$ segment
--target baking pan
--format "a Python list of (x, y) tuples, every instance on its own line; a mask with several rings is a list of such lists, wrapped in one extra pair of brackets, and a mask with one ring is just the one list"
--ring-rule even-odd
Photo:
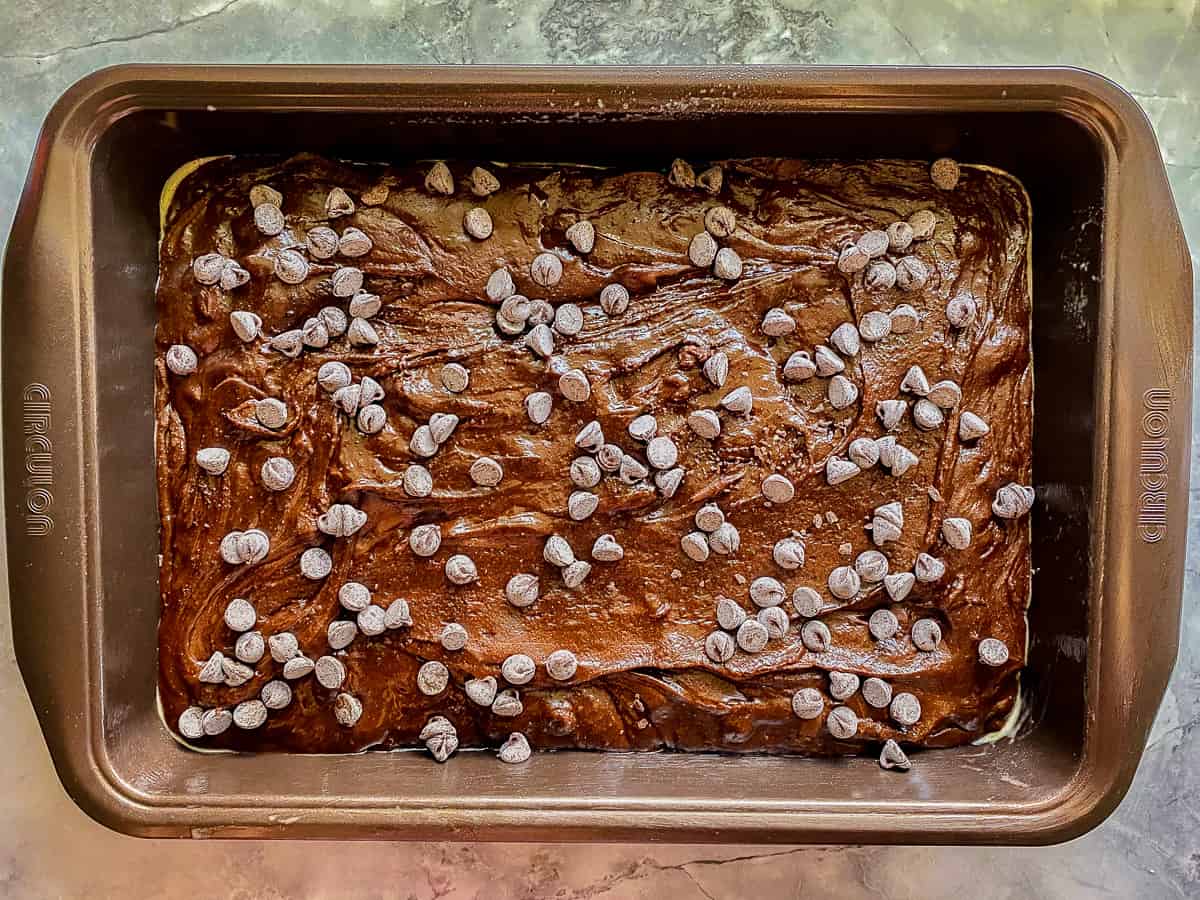
[[(479, 839), (1043, 843), (1071, 838), (1104, 819), (1130, 783), (1176, 655), (1185, 539), (1191, 378), (1191, 279), (1188, 256), (1150, 126), (1129, 95), (1100, 77), (1074, 70), (1039, 69), (164, 67), (106, 69), (77, 83), (51, 110), (37, 147), (4, 262), (3, 442), (10, 590), (17, 657), (60, 777), (82, 809), (114, 829), (141, 835)], [(445, 767), (405, 752), (335, 757), (196, 753), (172, 741), (156, 713), (157, 527), (153, 448), (153, 336), (159, 191), (176, 166), (203, 155), (302, 150), (351, 159), (490, 158), (663, 166), (675, 155), (697, 159), (753, 156), (954, 158), (1003, 168), (1023, 180), (1033, 205), (1034, 360), (1038, 394), (1034, 431), (1033, 602), (1023, 721), (1016, 739), (920, 754), (909, 777), (882, 771), (873, 759), (810, 759), (682, 754), (541, 753), (525, 766), (499, 770), (490, 754), (462, 753)]]

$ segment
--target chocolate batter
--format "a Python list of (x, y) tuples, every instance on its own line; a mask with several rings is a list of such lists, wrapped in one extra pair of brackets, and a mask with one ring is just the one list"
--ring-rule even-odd
[[(474, 196), (465, 182), (473, 163), (451, 163), (456, 192), (446, 197), (425, 187), (428, 166), (351, 165), (305, 156), (287, 160), (223, 159), (205, 164), (179, 184), (164, 220), (156, 341), (161, 574), (160, 697), (171, 726), (188, 706), (231, 708), (257, 696), (283, 668), (267, 653), (240, 687), (200, 682), (197, 673), (215, 650), (233, 658), (236, 635), (222, 620), (231, 598), (247, 598), (263, 637), (290, 630), (311, 659), (330, 653), (343, 662), (346, 682), (335, 691), (321, 687), (312, 674), (290, 682), (294, 699), (255, 730), (232, 727), (199, 746), (320, 753), (414, 746), (431, 716), (444, 716), (456, 729), (462, 746), (497, 746), (522, 731), (534, 748), (854, 753), (887, 741), (936, 748), (972, 741), (1004, 723), (1024, 660), (1030, 583), (1029, 518), (1001, 519), (991, 513), (997, 489), (1031, 480), (1032, 367), (1028, 276), (1029, 207), (1020, 185), (1004, 174), (965, 166), (953, 191), (931, 183), (928, 164), (901, 161), (813, 162), (772, 159), (725, 162), (723, 186), (712, 194), (670, 184), (662, 171), (612, 171), (567, 166), (488, 166), (502, 187), (485, 198)], [(805, 621), (785, 602), (792, 625), (759, 652), (716, 663), (705, 652), (719, 596), (733, 598), (752, 617), (749, 583), (764, 575), (819, 591), (832, 638), (826, 653), (805, 650), (799, 631)], [(607, 439), (646, 464), (646, 447), (626, 431), (637, 415), (655, 416), (687, 473), (669, 500), (652, 476), (632, 485), (605, 474), (596, 512), (583, 522), (567, 517), (573, 442), (582, 426), (598, 419)], [(782, 380), (782, 365), (793, 352), (823, 345), (842, 322), (911, 303), (921, 318), (913, 331), (864, 344), (843, 373), (860, 391), (850, 407), (835, 411), (827, 398), (829, 379)], [(837, 268), (839, 249), (925, 208), (936, 214), (936, 232), (907, 251), (929, 264), (925, 288), (871, 290)], [(904, 507), (900, 539), (882, 547), (892, 572), (911, 571), (919, 551), (946, 561), (946, 575), (892, 604), (880, 583), (837, 601), (825, 584), (831, 570), (875, 547), (865, 526), (873, 509), (898, 499)], [(371, 321), (381, 340), (363, 348), (339, 337), (296, 358), (266, 348), (266, 338), (299, 327), (331, 298), (330, 275), (339, 264), (365, 272), (365, 289), (383, 298)], [(485, 287), (490, 274), (505, 267), (518, 291), (555, 305), (574, 301), (584, 310), (582, 331), (562, 338), (549, 361), (498, 330)], [(877, 466), (833, 487), (826, 483), (825, 458), (885, 432), (875, 411), (878, 400), (910, 400), (910, 408), (894, 436), (920, 458), (902, 477)], [(413, 624), (375, 636), (358, 635), (345, 651), (331, 651), (326, 630), (333, 619), (352, 619), (337, 600), (348, 580), (364, 583), (384, 608), (397, 598), (408, 600)], [(276, 255), (319, 225), (360, 228), (374, 242), (366, 256), (310, 260), (311, 272), (301, 285), (287, 285), (273, 274)], [(384, 386), (385, 427), (364, 435), (315, 381), (325, 361), (340, 360)], [(704, 228), (704, 211), (720, 203), (736, 213), (737, 230), (716, 240), (745, 261), (740, 279), (721, 280), (688, 260), (689, 241)], [(518, 688), (524, 712), (501, 718), (465, 696), (467, 679), (495, 676), (502, 690), (501, 662), (526, 653), (538, 666), (532, 682)], [(830, 671), (879, 677), (920, 700), (916, 724), (903, 726), (858, 693), (843, 702), (830, 698)], [(964, 396), (939, 428), (919, 429), (911, 416), (911, 396), (898, 386), (911, 365), (919, 365), (933, 382), (951, 379)], [(680, 549), (698, 508), (713, 501), (740, 532), (740, 550), (696, 563)], [(218, 551), (228, 531), (261, 528), (271, 539), (262, 563), (229, 566)], [(251, 275), (237, 288), (199, 284), (192, 260), (210, 251), (235, 259)], [(256, 229), (249, 189), (268, 184), (283, 195), (284, 230), (271, 238)], [(578, 588), (567, 590), (542, 545), (553, 533), (593, 570)], [(410, 451), (410, 437), (435, 412), (462, 420), (431, 460)], [(367, 513), (366, 525), (338, 540), (318, 531), (316, 519), (335, 502)], [(288, 406), (287, 425), (275, 432), (254, 422), (246, 401), (275, 397)], [(518, 609), (505, 600), (505, 585), (515, 573), (538, 574), (541, 597)], [(969, 289), (980, 304), (973, 324), (953, 329), (946, 320), (947, 301)], [(436, 697), (417, 690), (417, 669), (436, 659), (449, 668), (449, 686)], [(561, 281), (541, 288), (530, 277), (530, 261), (550, 250), (562, 261)], [(573, 367), (586, 373), (590, 399), (571, 403), (558, 392), (559, 374)], [(333, 571), (320, 581), (303, 576), (300, 553), (313, 546), (329, 550)], [(804, 565), (782, 570), (771, 558), (779, 539), (796, 535), (805, 547)], [(259, 314), (266, 337), (250, 343), (239, 340), (229, 314), (240, 309)], [(406, 467), (428, 467), (434, 481), (431, 496), (411, 499), (401, 486)], [(195, 373), (178, 376), (161, 361), (168, 346), (184, 344), (199, 357)], [(414, 555), (411, 528), (438, 523), (444, 539), (430, 558)], [(835, 705), (857, 713), (857, 733), (849, 740), (834, 739), (825, 720)], [(943, 518), (969, 519), (974, 534), (965, 550), (952, 549), (941, 536)], [(288, 489), (262, 485), (262, 463), (271, 456), (294, 463)], [(625, 313), (604, 315), (597, 298), (606, 285), (620, 283), (633, 296)], [(567, 682), (549, 678), (544, 662), (560, 648), (578, 657), (578, 669)], [(933, 617), (944, 637), (931, 653), (917, 650), (909, 627)], [(765, 312), (779, 306), (797, 321), (794, 333), (768, 338), (761, 329)], [(693, 411), (712, 409), (722, 420), (716, 439), (701, 439), (685, 423)], [(792, 713), (792, 694), (816, 687), (826, 711), (812, 720)], [(466, 211), (480, 205), (490, 213), (495, 232), (479, 241), (463, 231)], [(537, 390), (554, 396), (553, 411), (544, 426), (530, 423), (524, 398)], [(482, 455), (504, 468), (496, 487), (476, 486), (467, 470)], [(1011, 654), (1002, 666), (981, 665), (977, 646), (984, 637), (1004, 640)], [(443, 569), (455, 554), (474, 560), (479, 580), (456, 586)], [(597, 230), (591, 253), (577, 253), (564, 233), (579, 218)], [(200, 469), (196, 451), (221, 446), (232, 455), (223, 476)], [(899, 633), (879, 642), (868, 632), (873, 611), (893, 610)], [(749, 387), (754, 406), (748, 415), (731, 414), (718, 401), (736, 387)], [(728, 381), (718, 389), (700, 371), (717, 350), (729, 355)], [(469, 386), (461, 394), (444, 389), (439, 373), (448, 362), (469, 369)], [(794, 499), (767, 503), (764, 478), (785, 474), (795, 486)], [(361, 702), (361, 717), (350, 727), (338, 723), (334, 699), (345, 692)], [(981, 417), (990, 433), (965, 443), (957, 433), (961, 410)], [(591, 548), (602, 533), (624, 547), (624, 559), (592, 561)], [(355, 212), (329, 220), (325, 198), (334, 187), (345, 189)], [(438, 642), (446, 623), (467, 629), (466, 647), (450, 652)]]

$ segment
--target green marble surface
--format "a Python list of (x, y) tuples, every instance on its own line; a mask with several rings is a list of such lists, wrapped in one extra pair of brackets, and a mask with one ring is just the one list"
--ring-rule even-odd
[[(831, 0), (726, 0), (722, 3), (549, 0), (426, 3), (347, 0), (281, 4), (278, 0), (166, 0), (156, 3), (44, 1), (0, 6), (0, 239), (6, 236), (40, 122), (55, 98), (78, 77), (105, 65), (129, 61), (281, 63), (764, 63), (1002, 65), (1071, 64), (1106, 73), (1133, 93), (1154, 123), (1196, 263), (1200, 227), (1200, 0), (1165, 3), (914, 0), (857, 4)], [(1042, 849), (709, 847), (142, 841), (115, 835), (88, 820), (68, 799), (55, 776), (15, 665), (7, 613), (0, 617), (0, 731), (7, 758), (5, 791), (0, 792), (0, 897), (362, 897), (601, 900), (642, 897), (714, 900), (743, 897), (904, 898), (1200, 897), (1200, 518), (1197, 511), (1197, 464), (1193, 464), (1185, 617), (1179, 663), (1132, 790), (1116, 814), (1094, 832), (1063, 846)], [(7, 315), (20, 298), (5, 297)]]

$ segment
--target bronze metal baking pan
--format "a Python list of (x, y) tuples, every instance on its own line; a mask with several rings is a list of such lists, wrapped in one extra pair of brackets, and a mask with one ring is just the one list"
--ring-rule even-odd
[[(3, 343), (4, 474), (12, 614), (18, 660), (60, 776), (83, 810), (116, 830), (152, 836), (270, 836), (471, 839), (1046, 843), (1073, 837), (1104, 819), (1127, 790), (1176, 656), (1184, 559), (1191, 399), (1191, 278), (1186, 247), (1150, 126), (1131, 97), (1098, 76), (1066, 69), (134, 67), (107, 69), (78, 82), (55, 106), (43, 126), (4, 266)], [(1032, 641), (1023, 681), (1026, 713), (1016, 740), (919, 754), (909, 777), (881, 770), (874, 760), (561, 752), (501, 771), (489, 754), (463, 753), (442, 767), (415, 753), (369, 753), (352, 756), (213, 755), (189, 751), (172, 740), (156, 712), (157, 537), (152, 408), (158, 197), (166, 178), (183, 162), (210, 154), (302, 151), (366, 160), (456, 157), (664, 165), (674, 156), (951, 157), (1002, 168), (1021, 178), (1032, 200), (1035, 410)]]

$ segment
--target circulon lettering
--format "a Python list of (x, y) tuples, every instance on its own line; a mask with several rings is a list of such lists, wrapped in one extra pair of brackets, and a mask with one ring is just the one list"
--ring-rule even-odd
[(1137, 524), (1140, 537), (1145, 543), (1157, 543), (1166, 536), (1168, 483), (1167, 473), (1170, 419), (1168, 415), (1173, 398), (1169, 390), (1160, 388), (1147, 390), (1143, 396), (1144, 413), (1141, 425), (1143, 436), (1140, 446), (1138, 476), (1141, 493), (1139, 498)]
[(51, 392), (45, 384), (31, 383), (23, 390), (23, 426), (25, 465), (23, 514), (26, 534), (33, 536), (42, 536), (50, 533), (55, 525), (51, 512), (54, 502), (52, 490), (54, 477), (53, 449), (50, 437), (51, 419)]

